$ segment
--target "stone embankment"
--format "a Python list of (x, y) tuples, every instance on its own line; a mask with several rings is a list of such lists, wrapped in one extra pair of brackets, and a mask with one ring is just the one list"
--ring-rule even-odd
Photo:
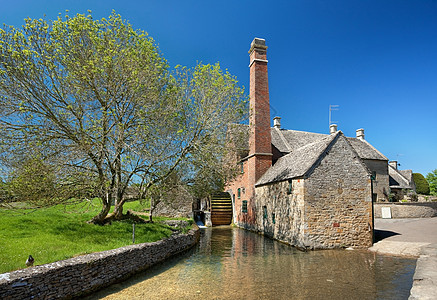
[(81, 256), (61, 261), (2, 274), (0, 274), (0, 299), (68, 299), (85, 295), (101, 288), (122, 280), (170, 257), (194, 246), (199, 241), (199, 230), (196, 225), (186, 234), (178, 234), (157, 242), (140, 244), (127, 246), (116, 249)]
[(416, 264), (416, 269), (415, 273), (413, 277), (413, 286), (410, 292), (409, 300), (416, 300), (437, 299), (437, 244), (431, 244), (426, 246), (422, 247), (420, 256)]

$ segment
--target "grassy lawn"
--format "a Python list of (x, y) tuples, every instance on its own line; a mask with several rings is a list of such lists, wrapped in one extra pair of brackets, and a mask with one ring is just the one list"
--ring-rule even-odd
[[(25, 214), (12, 211), (0, 210), (0, 273), (25, 268), (25, 262), (29, 254), (35, 258), (35, 265), (39, 265), (73, 257), (78, 255), (112, 249), (132, 244), (132, 221), (115, 222), (110, 225), (102, 226), (87, 224), (86, 221), (91, 219), (101, 209), (96, 200), (88, 204), (62, 205), (40, 210)], [(135, 242), (140, 243), (156, 241), (169, 236), (173, 233), (168, 226), (157, 223), (151, 224), (135, 224)], [(125, 209), (141, 210), (142, 206), (137, 202), (126, 203)]]

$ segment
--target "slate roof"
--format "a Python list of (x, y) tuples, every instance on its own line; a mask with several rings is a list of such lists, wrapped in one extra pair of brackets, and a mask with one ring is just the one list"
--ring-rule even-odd
[[(271, 131), (272, 139), (272, 143), (280, 152), (285, 153), (289, 153), (294, 150), (302, 147), (308, 144), (313, 143), (330, 135), (324, 134), (307, 132), (292, 130), (286, 130), (282, 129), (272, 128)], [(360, 158), (364, 159), (381, 160), (388, 160), (386, 157), (365, 140), (354, 138), (349, 137), (347, 138), (351, 145), (358, 154)]]
[[(280, 157), (276, 162), (259, 180), (256, 185), (262, 185), (268, 183), (281, 181), (304, 176), (308, 173), (333, 140), (340, 135), (345, 138), (361, 159), (378, 160), (388, 161), (388, 159), (365, 140), (362, 140), (357, 138), (345, 137), (341, 131), (334, 134), (325, 134), (306, 132), (302, 131), (271, 128), (272, 145), (278, 149), (284, 156)], [(245, 136), (249, 137), (249, 126), (245, 125), (239, 125), (237, 129), (242, 131)], [(248, 141), (244, 140), (240, 147), (248, 149), (249, 147)]]
[(411, 182), (414, 182), (413, 175), (413, 174), (412, 170), (398, 170), (398, 172), (402, 174), (405, 178)]
[(316, 133), (307, 132), (292, 130), (288, 130), (273, 128), (271, 129), (272, 139), (272, 143), (279, 151), (283, 152), (288, 153), (296, 149), (303, 147), (303, 146), (317, 141), (329, 135)]
[(390, 188), (407, 189), (414, 189), (412, 178), (412, 170), (403, 170), (401, 171), (396, 169), (390, 165), (389, 164), (388, 170), (389, 168), (389, 184)]
[(323, 137), (312, 143), (307, 144), (299, 148), (295, 149), (289, 153), (279, 158), (277, 162), (260, 178), (256, 184), (256, 186), (274, 182), (282, 181), (298, 177), (302, 177), (306, 175), (310, 172), (312, 168), (322, 156), (324, 156), (325, 151), (331, 143), (341, 135), (342, 135), (341, 130), (335, 134), (331, 135), (326, 135)]
[[(325, 134), (283, 129), (271, 128), (271, 133), (272, 143), (281, 153), (289, 153), (304, 146), (318, 141), (330, 135), (329, 134)], [(382, 160), (389, 160), (381, 153), (368, 142), (357, 138), (347, 137), (348, 140), (361, 159)], [(249, 133), (249, 125), (240, 125), (234, 126), (233, 131), (238, 131), (247, 138), (240, 139), (240, 142), (245, 144), (240, 145), (241, 149), (249, 149), (248, 139)]]
[(389, 160), (381, 153), (369, 143), (366, 140), (362, 140), (357, 138), (352, 138), (350, 137), (346, 139), (348, 139), (352, 146), (358, 154), (362, 159), (384, 160)]

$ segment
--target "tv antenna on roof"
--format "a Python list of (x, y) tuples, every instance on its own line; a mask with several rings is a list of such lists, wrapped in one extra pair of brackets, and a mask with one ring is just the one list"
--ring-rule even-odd
[(336, 121), (332, 121), (331, 116), (332, 118), (332, 111), (338, 111), (339, 109), (339, 105), (329, 105), (329, 127), (332, 124), (339, 123)]

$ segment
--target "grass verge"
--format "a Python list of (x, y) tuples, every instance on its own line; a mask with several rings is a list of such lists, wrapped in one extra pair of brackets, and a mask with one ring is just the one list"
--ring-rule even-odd
[[(35, 258), (35, 266), (69, 258), (80, 255), (112, 249), (132, 244), (132, 221), (115, 222), (111, 225), (101, 226), (85, 223), (100, 211), (97, 199), (86, 204), (60, 205), (49, 208), (37, 210), (26, 214), (8, 210), (0, 210), (0, 273), (8, 272), (26, 267), (25, 262), (29, 254)], [(135, 243), (153, 242), (170, 236), (172, 232), (169, 226), (157, 222), (152, 224), (135, 224)], [(128, 202), (124, 209), (136, 209), (139, 204), (134, 202)]]

